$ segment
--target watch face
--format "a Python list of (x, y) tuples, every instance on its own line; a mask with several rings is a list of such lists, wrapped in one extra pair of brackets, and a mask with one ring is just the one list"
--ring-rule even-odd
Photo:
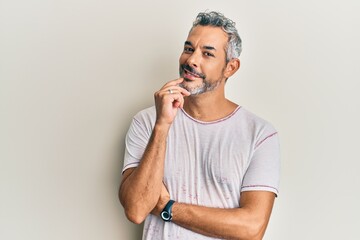
[(162, 219), (166, 221), (170, 220), (170, 216), (171, 217), (169, 213), (165, 211), (164, 210), (161, 214)]

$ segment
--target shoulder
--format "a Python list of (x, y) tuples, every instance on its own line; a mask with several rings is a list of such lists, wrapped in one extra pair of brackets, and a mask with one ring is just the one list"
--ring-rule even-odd
[(156, 116), (156, 111), (155, 106), (151, 106), (151, 107), (146, 108), (142, 110), (135, 114), (134, 119), (135, 120), (141, 122), (150, 122), (155, 120)]
[(252, 132), (255, 136), (254, 137), (259, 139), (260, 140), (265, 137), (275, 134), (277, 134), (277, 131), (273, 124), (261, 117), (257, 115), (243, 107), (242, 106), (239, 112), (239, 113), (241, 119), (240, 120), (245, 124), (247, 129)]
[(250, 124), (252, 124), (261, 127), (270, 127), (274, 128), (272, 124), (268, 121), (261, 117), (255, 114), (247, 109), (243, 107), (241, 107), (241, 111), (239, 111), (243, 118), (244, 119)]
[(132, 124), (131, 124), (133, 128), (138, 128), (151, 132), (155, 123), (156, 117), (156, 113), (155, 106), (151, 106), (142, 110), (135, 114), (132, 120)]

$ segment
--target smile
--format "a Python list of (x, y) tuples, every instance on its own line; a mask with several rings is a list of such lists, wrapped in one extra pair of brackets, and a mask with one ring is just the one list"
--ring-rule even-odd
[(184, 69), (184, 73), (186, 73), (183, 75), (187, 75), (183, 77), (189, 76), (197, 78), (202, 78), (200, 76), (191, 72), (186, 69)]

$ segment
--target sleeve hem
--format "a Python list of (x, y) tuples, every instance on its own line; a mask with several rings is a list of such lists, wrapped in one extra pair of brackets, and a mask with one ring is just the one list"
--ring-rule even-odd
[(246, 191), (267, 191), (272, 192), (276, 194), (276, 198), (278, 196), (279, 192), (277, 188), (271, 186), (263, 185), (250, 185), (246, 186), (242, 186), (241, 188), (241, 192)]
[(277, 132), (275, 132), (271, 134), (266, 137), (256, 144), (255, 148), (259, 147), (261, 144), (269, 138), (273, 137), (275, 135), (279, 133)]
[(136, 167), (140, 164), (137, 162), (132, 162), (134, 163), (130, 163), (126, 165), (123, 167), (122, 174), (128, 169), (131, 168)]

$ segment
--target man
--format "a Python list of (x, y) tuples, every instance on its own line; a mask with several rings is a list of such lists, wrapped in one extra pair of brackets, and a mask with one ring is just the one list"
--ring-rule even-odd
[(239, 69), (240, 63), (238, 58), (241, 51), (241, 41), (233, 22), (217, 12), (205, 12), (198, 15), (190, 31), (179, 60), (180, 78), (166, 83), (155, 95), (155, 106), (139, 112), (134, 118), (126, 138), (126, 148), (122, 182), (120, 188), (119, 197), (129, 221), (139, 224), (145, 220), (143, 239), (262, 239), (269, 220), (275, 197), (278, 193), (279, 167), (279, 152), (277, 132), (270, 124), (241, 107), (225, 98), (225, 82)]

